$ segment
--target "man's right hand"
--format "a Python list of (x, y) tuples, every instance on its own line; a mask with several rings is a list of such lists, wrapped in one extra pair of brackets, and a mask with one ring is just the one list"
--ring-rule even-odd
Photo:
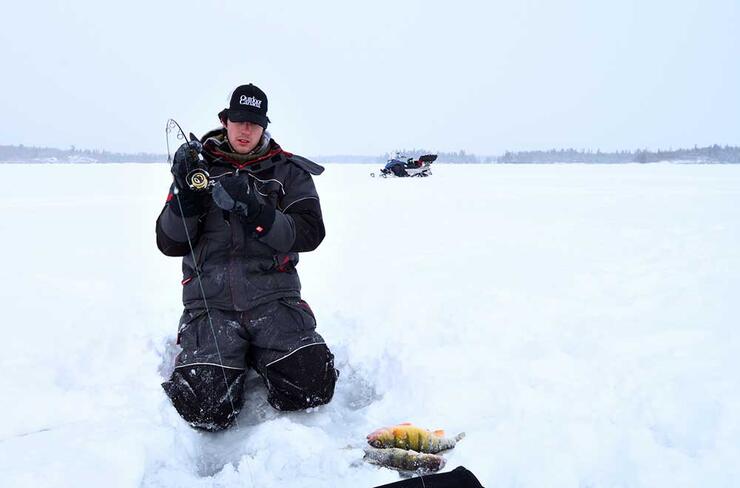
[(196, 167), (199, 161), (198, 155), (201, 148), (202, 147), (198, 141), (191, 141), (182, 144), (175, 153), (171, 170), (174, 177), (177, 188), (184, 192), (190, 190), (186, 180), (186, 177), (190, 171)]
[(206, 201), (208, 197), (207, 192), (202, 192), (191, 189), (187, 183), (187, 176), (189, 172), (196, 168), (199, 162), (198, 155), (202, 147), (199, 142), (196, 140), (184, 143), (179, 147), (174, 156), (171, 171), (175, 180), (173, 191), (177, 191), (178, 195), (174, 196), (170, 201), (170, 207), (176, 215), (183, 217), (189, 217), (201, 215), (206, 211)]

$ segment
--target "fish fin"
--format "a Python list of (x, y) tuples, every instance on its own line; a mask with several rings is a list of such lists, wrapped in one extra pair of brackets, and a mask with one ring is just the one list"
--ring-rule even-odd
[(455, 441), (459, 441), (465, 437), (465, 432), (462, 432), (455, 436)]
[(433, 431), (433, 434), (438, 437), (443, 437), (445, 436), (445, 432), (443, 429), (440, 429)]
[(410, 422), (404, 422), (397, 425), (401, 426), (409, 426), (414, 425)]

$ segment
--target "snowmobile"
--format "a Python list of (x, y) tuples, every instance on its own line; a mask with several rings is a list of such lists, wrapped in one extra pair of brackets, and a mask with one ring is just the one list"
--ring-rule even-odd
[[(431, 163), (437, 159), (437, 155), (433, 154), (421, 155), (418, 159), (406, 158), (398, 154), (394, 157), (389, 159), (384, 168), (381, 169), (379, 176), (384, 178), (391, 177), (425, 177), (431, 175)], [(375, 173), (371, 173), (371, 177), (375, 177)]]

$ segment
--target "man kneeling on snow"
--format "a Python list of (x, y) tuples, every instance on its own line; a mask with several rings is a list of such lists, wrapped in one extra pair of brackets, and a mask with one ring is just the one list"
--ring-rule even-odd
[[(178, 342), (183, 349), (176, 360), (174, 373), (162, 386), (180, 415), (194, 427), (210, 430), (226, 429), (234, 420), (243, 404), (244, 384), (247, 368), (254, 368), (267, 386), (269, 403), (278, 410), (299, 410), (328, 403), (332, 398), (337, 375), (330, 350), (315, 329), (316, 323), (309, 305), (301, 299), (301, 287), (297, 271), (298, 253), (315, 250), (326, 235), (319, 200), (311, 175), (320, 175), (324, 168), (306, 159), (283, 151), (267, 131), (267, 99), (263, 91), (251, 84), (238, 87), (232, 94), (229, 107), (218, 114), (223, 127), (210, 132), (202, 138), (202, 149), (198, 143), (183, 144), (175, 154), (172, 170), (175, 181), (156, 225), (157, 247), (167, 256), (182, 256), (184, 312), (178, 329)], [(186, 178), (195, 167), (205, 168), (214, 184), (211, 191), (199, 190)]]

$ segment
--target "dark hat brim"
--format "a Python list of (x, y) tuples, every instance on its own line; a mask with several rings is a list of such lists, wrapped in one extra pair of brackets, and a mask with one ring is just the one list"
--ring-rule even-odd
[(270, 121), (267, 116), (248, 110), (227, 109), (225, 114), (227, 119), (234, 122), (250, 122), (255, 123), (265, 128)]

